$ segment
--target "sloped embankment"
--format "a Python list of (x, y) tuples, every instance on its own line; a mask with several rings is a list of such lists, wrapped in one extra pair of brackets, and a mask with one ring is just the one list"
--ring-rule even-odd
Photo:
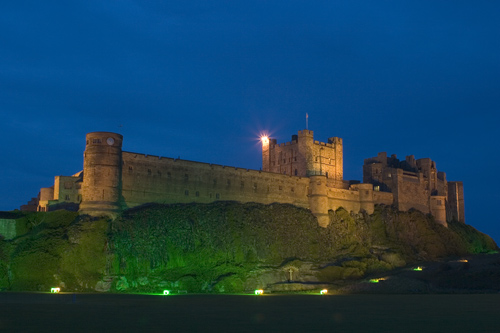
[(497, 248), (493, 240), (469, 226), (452, 222), (448, 229), (434, 222), (432, 218), (417, 211), (399, 212), (389, 207), (378, 207), (373, 215), (351, 214), (342, 209), (330, 212), (331, 224), (326, 228), (321, 228), (308, 210), (281, 204), (264, 205), (251, 203), (220, 202), (212, 204), (154, 205), (130, 210), (114, 221), (84, 217), (68, 212), (37, 213), (18, 221), (26, 229), (24, 234), (10, 241), (0, 241), (0, 288), (12, 290), (46, 290), (58, 284), (65, 290), (85, 290), (141, 292), (157, 292), (162, 289), (185, 290), (191, 292), (238, 292), (260, 288), (270, 288), (276, 290), (299, 290), (317, 288), (325, 284), (343, 285), (348, 282), (423, 260), (430, 261), (444, 257), (487, 252)]

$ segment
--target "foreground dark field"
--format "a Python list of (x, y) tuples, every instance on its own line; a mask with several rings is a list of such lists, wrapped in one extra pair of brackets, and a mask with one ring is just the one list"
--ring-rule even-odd
[(500, 332), (500, 294), (450, 295), (329, 295), (275, 295), (253, 296), (231, 295), (182, 295), (164, 296), (109, 294), (58, 294), (0, 293), (0, 331), (35, 332), (94, 332), (127, 331), (179, 332), (183, 331), (220, 332), (274, 331), (279, 332), (349, 332), (354, 331), (375, 332)]

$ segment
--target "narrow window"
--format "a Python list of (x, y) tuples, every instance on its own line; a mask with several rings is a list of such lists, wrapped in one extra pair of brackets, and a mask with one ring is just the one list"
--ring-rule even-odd
[(296, 168), (294, 171), (295, 176), (299, 175), (298, 174), (298, 170)]
[(220, 194), (218, 193), (216, 193), (216, 199), (220, 199)]
[(70, 200), (70, 196), (69, 195), (65, 195), (65, 200), (69, 201)]
[(148, 175), (151, 175), (152, 172), (151, 169), (148, 169)]
[(199, 191), (196, 191), (195, 196), (198, 197), (199, 197)]
[(189, 191), (187, 190), (185, 190), (185, 196), (188, 196), (189, 195)]

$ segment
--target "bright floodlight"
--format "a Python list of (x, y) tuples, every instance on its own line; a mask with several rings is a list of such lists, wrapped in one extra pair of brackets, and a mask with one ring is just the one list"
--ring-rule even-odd
[(163, 293), (163, 295), (169, 295), (170, 293), (170, 291), (168, 290), (164, 290)]
[(420, 266), (413, 269), (415, 271), (421, 271), (424, 269)]
[(261, 289), (257, 290), (255, 290), (255, 295), (262, 295), (263, 294), (263, 290)]
[(320, 294), (323, 295), (328, 293), (328, 290), (326, 289), (324, 289), (320, 291)]
[(264, 135), (265, 136), (261, 136), (261, 139), (262, 143), (267, 145), (269, 142), (269, 137)]
[(59, 293), (60, 292), (60, 288), (51, 288), (51, 293)]

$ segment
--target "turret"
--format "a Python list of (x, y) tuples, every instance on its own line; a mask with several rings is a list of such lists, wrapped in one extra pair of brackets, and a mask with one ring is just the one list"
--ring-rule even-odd
[(122, 146), (123, 137), (120, 134), (108, 132), (91, 132), (86, 135), (86, 148), (84, 154), (84, 164), (82, 194), (82, 201), (80, 205), (80, 213), (96, 216), (105, 215), (115, 217), (120, 210), (121, 192), (121, 182)]
[(316, 217), (320, 226), (326, 228), (330, 223), (328, 211), (328, 189), (326, 183), (327, 181), (326, 176), (317, 175), (319, 176), (310, 176), (310, 184), (309, 203), (311, 211)]
[(446, 197), (444, 196), (431, 196), (430, 199), (430, 210), (432, 215), (433, 215), (436, 222), (441, 224), (446, 227), (448, 226), (446, 219), (446, 207), (445, 205), (446, 201)]
[(298, 148), (299, 152), (302, 156), (301, 159), (303, 161), (305, 172), (305, 176), (307, 176), (319, 174), (319, 171), (315, 171), (314, 164), (313, 148), (314, 142), (313, 135), (313, 131), (307, 130), (303, 130), (298, 132)]

